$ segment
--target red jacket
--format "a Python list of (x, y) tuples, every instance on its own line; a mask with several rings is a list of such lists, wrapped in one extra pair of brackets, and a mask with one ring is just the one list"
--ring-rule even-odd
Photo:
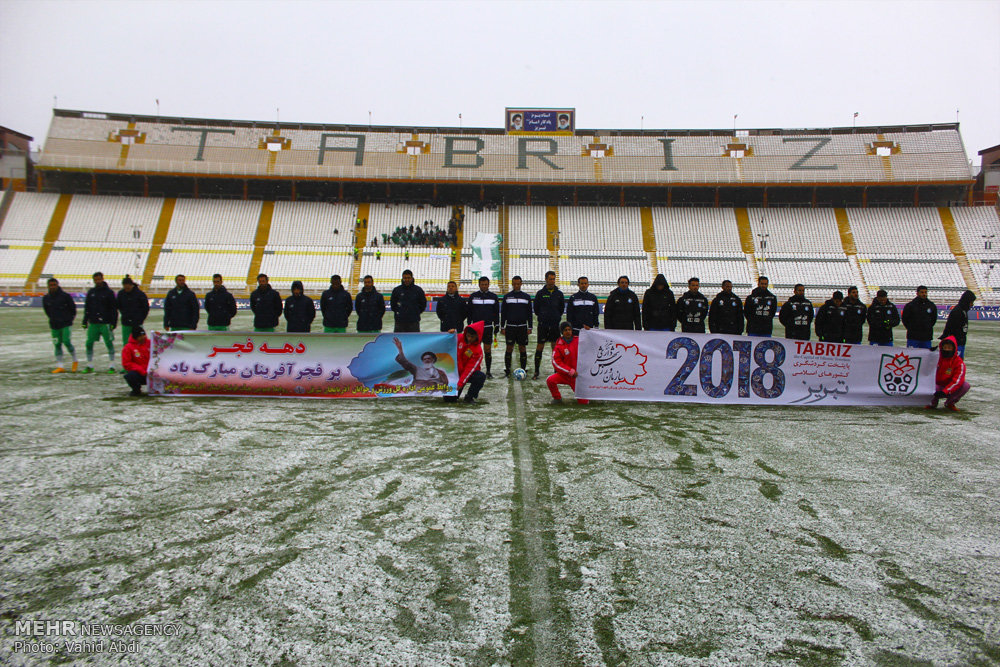
[[(458, 389), (462, 388), (472, 373), (479, 369), (483, 354), (481, 342), (484, 328), (484, 322), (480, 321), (467, 326), (463, 332), (455, 334), (458, 338), (458, 366), (459, 376)], [(464, 332), (470, 329), (475, 330), (480, 338), (474, 345), (466, 343)]]
[(130, 336), (129, 340), (122, 352), (122, 365), (125, 370), (130, 371), (136, 371), (146, 376), (150, 358), (150, 342), (147, 336), (145, 343), (140, 344), (135, 340), (134, 336)]
[(568, 376), (571, 370), (575, 371), (577, 364), (578, 345), (579, 337), (574, 337), (570, 343), (566, 343), (564, 338), (560, 336), (553, 351), (552, 363), (554, 368), (557, 372)]
[(946, 394), (950, 394), (960, 388), (965, 381), (966, 371), (966, 367), (963, 359), (958, 355), (956, 338), (952, 336), (949, 336), (941, 342), (949, 341), (957, 348), (952, 358), (939, 357), (936, 374), (936, 383), (938, 390), (942, 391)]

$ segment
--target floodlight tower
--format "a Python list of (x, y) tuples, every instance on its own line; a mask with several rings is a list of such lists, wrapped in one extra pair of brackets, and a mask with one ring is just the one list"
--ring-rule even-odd
[[(988, 290), (992, 293), (992, 289), (990, 286), (990, 276), (995, 266), (995, 261), (991, 259), (986, 259), (986, 266), (984, 292)], [(984, 244), (984, 252), (988, 252), (992, 251), (992, 244), (996, 234), (983, 234), (982, 237)]]
[(141, 240), (141, 226), (137, 224), (133, 224), (132, 227), (133, 235), (133, 239), (137, 244), (134, 256), (134, 272), (137, 277), (138, 275), (138, 280), (142, 280), (142, 269), (141, 250), (138, 244)]
[(767, 240), (770, 235), (765, 231), (763, 226), (764, 220), (762, 217), (761, 222), (762, 224), (761, 231), (756, 234), (759, 240), (759, 255), (762, 262), (766, 261), (765, 253), (766, 255)]

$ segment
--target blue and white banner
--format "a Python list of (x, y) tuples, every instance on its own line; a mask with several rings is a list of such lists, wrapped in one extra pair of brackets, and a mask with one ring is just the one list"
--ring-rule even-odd
[(370, 398), (456, 396), (459, 375), (456, 335), (446, 333), (354, 334), (315, 334), (184, 331), (167, 333), (155, 331), (150, 333), (152, 342), (148, 377), (149, 395), (172, 396), (268, 396), (312, 398)]
[(557, 133), (568, 134), (572, 133), (575, 127), (575, 108), (540, 109), (536, 108), (505, 107), (505, 121), (506, 129), (511, 133)]
[(911, 406), (927, 404), (935, 390), (936, 352), (914, 349), (712, 334), (695, 334), (591, 329), (581, 331), (578, 355), (576, 397), (584, 399), (769, 405), (836, 406), (876, 405)]

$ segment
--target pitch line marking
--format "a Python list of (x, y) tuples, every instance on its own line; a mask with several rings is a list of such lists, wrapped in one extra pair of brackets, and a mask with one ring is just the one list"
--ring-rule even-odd
[(547, 560), (542, 538), (542, 530), (539, 515), (537, 482), (534, 474), (530, 442), (528, 437), (524, 409), (523, 394), (520, 383), (514, 382), (514, 406), (515, 440), (517, 448), (517, 461), (520, 472), (524, 527), (524, 542), (529, 562), (530, 602), (533, 625), (533, 646), (536, 665), (556, 664), (558, 651), (553, 624), (552, 602), (548, 584)]

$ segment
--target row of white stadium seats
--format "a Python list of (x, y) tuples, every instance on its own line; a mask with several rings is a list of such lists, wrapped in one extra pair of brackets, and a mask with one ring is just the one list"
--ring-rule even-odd
[(269, 246), (262, 257), (260, 272), (268, 275), (271, 282), (277, 285), (284, 285), (287, 290), (293, 280), (302, 280), (306, 290), (324, 289), (329, 286), (330, 276), (340, 275), (344, 283), (348, 284), (353, 263), (352, 249), (347, 247), (329, 248), (302, 246)]
[[(424, 289), (430, 291), (444, 291), (449, 280), (452, 264), (450, 255), (445, 251), (411, 251), (408, 259), (403, 250), (386, 250), (379, 253), (367, 253), (363, 256), (359, 278), (370, 274), (377, 284), (398, 284), (403, 271), (408, 269), (413, 272), (415, 278)], [(360, 288), (361, 280), (356, 287)]]
[(652, 218), (658, 252), (669, 252), (677, 255), (734, 257), (743, 255), (734, 209), (706, 209), (684, 208), (674, 209), (652, 208)]
[[(863, 257), (950, 257), (951, 253), (937, 209), (851, 209), (845, 209), (857, 249)], [(155, 198), (76, 195), (72, 198), (57, 242), (151, 243), (163, 200)], [(813, 257), (843, 253), (833, 209), (748, 209), (754, 246), (766, 256)], [(689, 256), (737, 256), (743, 253), (733, 208), (656, 208), (651, 209), (658, 252)], [(260, 212), (260, 201), (202, 200), (178, 199), (165, 242), (254, 244)], [(558, 247), (563, 250), (643, 250), (641, 223), (637, 208), (558, 207)], [(357, 205), (308, 202), (276, 202), (268, 242), (277, 245), (353, 245), (353, 224), (358, 212)], [(0, 238), (40, 242), (55, 209), (58, 195), (43, 193), (16, 193), (0, 229)], [(994, 209), (983, 207), (950, 209), (967, 255), (987, 257), (1000, 242), (1000, 219)], [(398, 226), (421, 225), (429, 219), (445, 230), (452, 208), (405, 205), (372, 205), (365, 241), (390, 233)], [(548, 248), (546, 206), (510, 206), (509, 210), (508, 241), (521, 247)], [(465, 209), (464, 247), (470, 247), (478, 231), (499, 232), (498, 211)]]
[(590, 250), (623, 251), (643, 251), (643, 245), (641, 221), (639, 209), (632, 207), (606, 207), (602, 208), (574, 207), (558, 207), (559, 226), (558, 243), (559, 251)]
[(63, 285), (70, 288), (92, 285), (92, 272), (99, 270), (105, 274), (107, 280), (118, 282), (126, 275), (131, 275), (136, 281), (140, 280), (148, 257), (148, 247), (139, 245), (83, 244), (70, 246), (54, 246), (45, 265), (41, 278), (46, 279), (50, 276), (57, 276)]
[[(549, 247), (552, 240), (548, 238), (547, 221), (547, 208), (542, 206), (535, 207), (508, 207), (509, 217), (507, 233), (509, 237), (508, 244), (524, 248), (531, 248), (544, 249)], [(467, 238), (467, 244), (472, 240)]]
[(201, 245), (165, 245), (161, 251), (150, 287), (155, 290), (168, 289), (174, 286), (174, 275), (184, 274), (191, 288), (208, 288), (212, 283), (212, 274), (219, 273), (230, 278), (233, 284), (243, 283), (248, 273), (253, 252), (253, 245), (229, 245), (223, 246)]
[(847, 214), (858, 255), (885, 256), (902, 256), (942, 254), (950, 257), (950, 251), (939, 214), (937, 209), (920, 208), (912, 209), (848, 209)]
[(351, 245), (358, 206), (343, 203), (297, 202), (279, 201), (275, 203), (269, 234), (268, 245), (311, 246), (320, 246)]
[[(63, 226), (41, 275), (60, 274), (85, 283), (95, 268), (109, 275), (142, 274), (163, 199), (79, 195), (71, 198)], [(940, 216), (935, 209), (846, 209), (865, 281), (870, 288), (921, 282), (946, 291), (963, 288), (964, 281), (948, 245)], [(154, 285), (169, 284), (174, 273), (181, 272), (208, 280), (214, 271), (243, 278), (249, 270), (261, 202), (179, 199), (155, 273)], [(766, 234), (767, 245), (757, 259), (758, 269), (777, 285), (800, 281), (814, 286), (862, 283), (841, 246), (833, 210), (749, 209), (748, 214), (753, 235)], [(352, 228), (357, 205), (277, 201), (261, 270), (285, 278), (301, 278), (326, 284), (331, 273), (349, 276), (353, 255), (346, 229)], [(752, 270), (743, 257), (734, 209), (652, 208), (659, 268), (676, 285), (695, 273), (715, 282), (726, 276), (737, 284), (750, 284)], [(583, 273), (592, 273), (596, 283), (613, 282), (618, 275), (652, 276), (652, 270), (641, 248), (641, 220), (637, 209), (558, 208), (561, 237), (557, 265), (561, 285)], [(11, 201), (0, 229), (0, 283), (23, 286), (40, 252), (45, 229), (55, 210), (58, 195), (10, 192)], [(524, 275), (527, 285), (540, 285), (549, 266), (546, 206), (510, 207), (509, 242), (527, 247), (510, 251), (509, 271)], [(978, 260), (1000, 257), (990, 246), (1000, 240), (1000, 219), (992, 208), (950, 208), (957, 229), (982, 288), (992, 284)], [(375, 206), (371, 215), (390, 225), (395, 217), (429, 214), (446, 227), (451, 207)], [(362, 264), (396, 280), (406, 261), (402, 254), (385, 247), (380, 261), (368, 247)], [(475, 211), (466, 207), (465, 246), (469, 245), (476, 231), (498, 231), (501, 214), (496, 210)], [(443, 286), (451, 272), (450, 257), (443, 257), (426, 266), (428, 279)], [(463, 290), (473, 282), (466, 248), (458, 273)], [(423, 268), (419, 251), (411, 251), (410, 269)], [(210, 272), (203, 260), (212, 254), (220, 258)], [(331, 232), (343, 224), (346, 236)]]
[(243, 245), (253, 245), (261, 213), (261, 201), (177, 199), (166, 238), (164, 244), (193, 243), (207, 244), (216, 243)]
[(987, 259), (1000, 257), (1000, 219), (997, 209), (988, 207), (968, 207), (964, 208), (951, 208), (950, 210), (961, 238), (964, 250), (969, 257), (973, 257)]
[(59, 242), (139, 243), (151, 244), (163, 205), (163, 199), (155, 197), (74, 196), (70, 202), (59, 237)]
[(11, 193), (13, 199), (0, 227), (0, 237), (5, 244), (15, 239), (23, 241), (42, 241), (54, 212), (60, 195), (47, 193)]
[(760, 250), (764, 241), (763, 254), (768, 257), (799, 257), (803, 256), (817, 257), (836, 249), (837, 254), (844, 255), (835, 216), (833, 209), (748, 209), (748, 215), (755, 249)]

